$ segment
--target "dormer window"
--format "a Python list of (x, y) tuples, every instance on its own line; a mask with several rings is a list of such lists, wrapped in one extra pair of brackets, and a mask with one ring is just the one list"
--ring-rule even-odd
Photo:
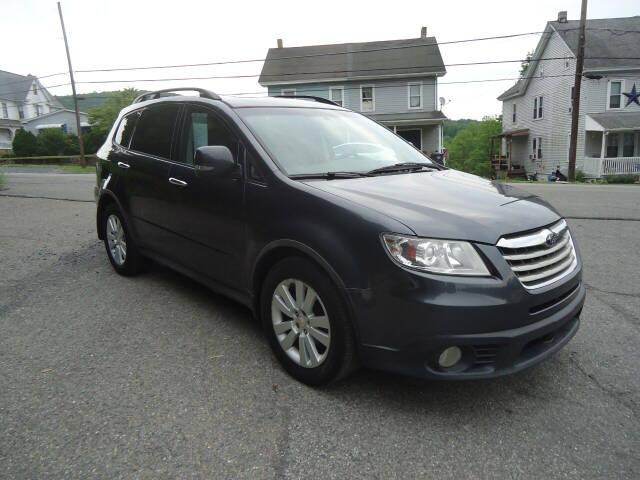
[(34, 82), (33, 87), (33, 93), (34, 95), (38, 95), (38, 88), (37, 83)]

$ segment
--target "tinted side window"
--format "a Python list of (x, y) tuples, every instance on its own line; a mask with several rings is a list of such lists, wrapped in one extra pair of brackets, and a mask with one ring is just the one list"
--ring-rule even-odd
[(263, 182), (264, 178), (260, 171), (260, 170), (255, 159), (248, 150), (246, 153), (246, 162), (248, 173), (248, 178), (255, 181), (259, 182)]
[(137, 123), (134, 137), (131, 144), (131, 149), (141, 152), (165, 158), (170, 158), (171, 143), (176, 117), (179, 110), (180, 106), (175, 104), (169, 105), (162, 105), (151, 107), (143, 111)]
[(183, 152), (182, 161), (192, 165), (195, 152), (200, 146), (227, 146), (236, 159), (238, 141), (235, 136), (217, 116), (204, 109), (193, 107), (187, 111), (183, 145)]
[(133, 113), (129, 114), (122, 119), (115, 134), (114, 139), (115, 143), (124, 147), (128, 148), (138, 117), (138, 111)]

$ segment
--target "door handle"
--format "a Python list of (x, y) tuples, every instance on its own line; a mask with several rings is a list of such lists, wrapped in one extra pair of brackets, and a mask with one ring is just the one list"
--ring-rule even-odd
[(181, 187), (185, 187), (188, 185), (187, 182), (184, 181), (173, 177), (170, 177), (168, 181), (174, 185)]
[(130, 165), (122, 162), (118, 162), (117, 165), (122, 168), (125, 169), (131, 168), (130, 167)]

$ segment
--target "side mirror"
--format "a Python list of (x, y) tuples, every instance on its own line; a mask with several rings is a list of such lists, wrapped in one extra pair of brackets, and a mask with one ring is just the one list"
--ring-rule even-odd
[(222, 177), (238, 170), (238, 166), (235, 162), (232, 154), (228, 147), (224, 146), (204, 146), (198, 148), (195, 153), (194, 160), (194, 166), (197, 174), (206, 173), (215, 176)]

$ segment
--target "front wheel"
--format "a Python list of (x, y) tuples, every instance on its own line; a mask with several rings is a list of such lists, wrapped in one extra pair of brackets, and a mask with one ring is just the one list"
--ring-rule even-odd
[(301, 382), (311, 385), (322, 385), (346, 376), (356, 368), (355, 345), (351, 323), (338, 292), (332, 281), (312, 263), (302, 258), (293, 257), (281, 261), (270, 271), (264, 284), (261, 299), (261, 312), (264, 327), (274, 353), (286, 371)]

